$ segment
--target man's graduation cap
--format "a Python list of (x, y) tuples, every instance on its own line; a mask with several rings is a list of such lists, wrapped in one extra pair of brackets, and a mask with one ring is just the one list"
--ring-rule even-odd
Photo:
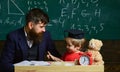
[[(65, 30), (65, 34), (67, 31), (67, 37), (78, 39), (80, 39), (84, 38), (84, 32), (80, 30), (74, 29), (68, 29), (70, 30)], [(66, 37), (66, 36), (65, 35), (65, 37)]]

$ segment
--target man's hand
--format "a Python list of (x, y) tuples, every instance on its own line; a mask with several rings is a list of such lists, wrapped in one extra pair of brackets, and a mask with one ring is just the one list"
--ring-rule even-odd
[(54, 56), (53, 56), (48, 50), (47, 58), (50, 59), (54, 60), (55, 61), (64, 61), (59, 58)]

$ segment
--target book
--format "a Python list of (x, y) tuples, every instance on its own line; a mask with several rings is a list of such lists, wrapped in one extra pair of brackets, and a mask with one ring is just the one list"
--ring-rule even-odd
[(42, 61), (31, 61), (25, 60), (18, 63), (15, 63), (14, 66), (48, 66), (52, 63), (48, 62)]

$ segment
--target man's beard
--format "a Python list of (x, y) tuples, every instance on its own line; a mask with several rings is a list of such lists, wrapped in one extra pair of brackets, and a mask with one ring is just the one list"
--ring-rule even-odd
[(36, 33), (34, 29), (31, 29), (28, 33), (28, 39), (31, 40), (36, 44), (36, 43), (40, 43), (43, 37), (43, 33)]

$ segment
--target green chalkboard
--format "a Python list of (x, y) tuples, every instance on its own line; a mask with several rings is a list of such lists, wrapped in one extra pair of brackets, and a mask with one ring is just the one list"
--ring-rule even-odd
[(24, 26), (25, 22), (25, 19), (24, 19), (26, 12), (33, 8), (40, 8), (47, 12), (50, 18), (50, 21), (46, 28), (46, 29), (50, 31), (54, 40), (63, 40), (64, 36), (64, 30), (67, 29), (76, 29), (83, 30), (85, 33), (85, 37), (89, 39), (92, 38), (96, 38), (105, 40), (106, 39), (112, 40), (119, 39), (120, 39), (120, 0), (0, 0), (0, 40), (4, 40), (6, 39), (6, 35), (11, 31), (21, 27)]

